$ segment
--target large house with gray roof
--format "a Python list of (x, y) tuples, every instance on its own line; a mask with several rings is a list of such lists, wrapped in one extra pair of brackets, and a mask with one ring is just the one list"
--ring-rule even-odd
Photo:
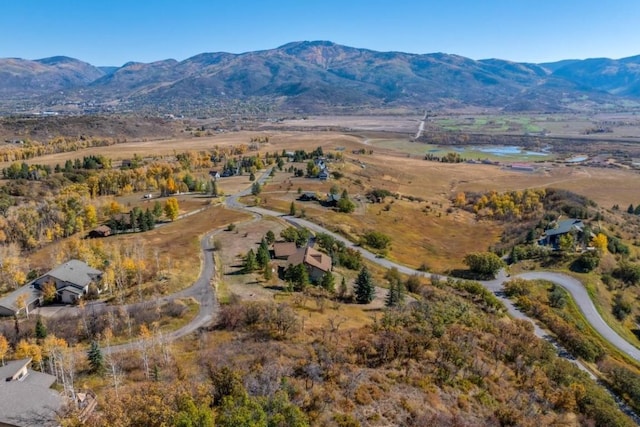
[(31, 282), (0, 299), (0, 316), (14, 316), (25, 310), (25, 315), (42, 304), (43, 288), (46, 283), (53, 283), (56, 287), (56, 293), (60, 302), (70, 304), (75, 302), (87, 294), (89, 285), (93, 283), (98, 285), (102, 278), (103, 273), (99, 270), (92, 268), (82, 261), (78, 260), (70, 260), (39, 277)]
[(50, 387), (56, 380), (55, 376), (29, 369), (31, 358), (6, 362), (5, 366), (0, 366), (0, 427), (24, 427), (47, 426), (57, 426), (56, 413), (63, 405), (63, 397)]
[[(20, 311), (25, 310), (25, 315), (42, 304), (42, 292), (31, 283), (21, 287), (0, 299), (0, 316), (16, 316)], [(0, 422), (0, 427), (3, 425)]]
[(46, 283), (54, 283), (61, 302), (66, 303), (73, 303), (87, 294), (90, 283), (97, 284), (102, 278), (102, 271), (92, 268), (82, 261), (78, 260), (70, 260), (36, 279), (33, 283), (36, 288), (41, 290)]

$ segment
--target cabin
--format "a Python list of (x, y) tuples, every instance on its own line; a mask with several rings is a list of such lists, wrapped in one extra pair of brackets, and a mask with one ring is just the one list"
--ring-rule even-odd
[(110, 227), (106, 225), (101, 225), (97, 227), (90, 231), (87, 237), (92, 238), (102, 238), (107, 237), (111, 235), (112, 231)]
[(341, 195), (337, 194), (330, 193), (328, 194), (327, 194), (326, 198), (323, 204), (328, 207), (336, 207), (341, 198)]
[(298, 249), (295, 242), (275, 242), (273, 245), (273, 258), (278, 259), (288, 259), (288, 257), (294, 254)]
[(303, 192), (298, 198), (298, 200), (303, 201), (319, 201), (315, 192)]
[(330, 178), (330, 174), (328, 170), (328, 169), (324, 168), (326, 169), (322, 169), (318, 175), (318, 177), (321, 181), (325, 181), (329, 179)]
[(535, 172), (535, 167), (532, 165), (528, 163), (514, 163), (512, 164), (511, 165), (511, 169), (515, 171), (531, 172)]

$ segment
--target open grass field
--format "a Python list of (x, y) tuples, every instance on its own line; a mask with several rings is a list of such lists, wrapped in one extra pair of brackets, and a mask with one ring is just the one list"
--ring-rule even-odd
[[(448, 164), (423, 160), (424, 154), (435, 147), (410, 142), (401, 135), (377, 132), (293, 131), (275, 130), (219, 134), (211, 137), (130, 143), (32, 159), (33, 163), (56, 164), (91, 154), (100, 154), (119, 160), (139, 155), (145, 159), (168, 156), (187, 150), (212, 150), (215, 146), (247, 144), (255, 136), (269, 136), (269, 142), (259, 144), (260, 153), (301, 149), (310, 151), (319, 146), (327, 153), (341, 153), (339, 161), (328, 160), (330, 170), (342, 174), (325, 182), (278, 170), (267, 182), (258, 197), (248, 196), (243, 199), (287, 214), (293, 201), (299, 214), (357, 241), (367, 231), (379, 231), (391, 237), (391, 246), (384, 256), (407, 266), (443, 273), (464, 267), (463, 259), (467, 253), (487, 250), (497, 243), (506, 224), (476, 219), (474, 215), (453, 207), (450, 200), (460, 191), (500, 191), (544, 187), (562, 188), (585, 195), (607, 209), (615, 205), (639, 204), (640, 175), (637, 171), (561, 164), (549, 161), (533, 172), (520, 172), (501, 166), (478, 164)], [(144, 233), (127, 234), (100, 239), (100, 244), (124, 247), (135, 246), (144, 248), (147, 264), (161, 263), (167, 273), (144, 284), (143, 294), (147, 299), (183, 289), (193, 283), (200, 270), (199, 240), (204, 233), (216, 229), (217, 295), (221, 303), (233, 301), (285, 302), (295, 308), (301, 328), (296, 339), (308, 343), (339, 328), (341, 332), (358, 329), (379, 319), (384, 306), (385, 291), (380, 287), (374, 303), (363, 306), (286, 292), (278, 279), (265, 280), (260, 271), (245, 275), (241, 270), (243, 257), (249, 249), (256, 250), (261, 238), (270, 229), (278, 236), (287, 224), (280, 218), (256, 218), (221, 206), (224, 199), (194, 195), (177, 195), (181, 214), (204, 210)], [(352, 214), (340, 213), (314, 202), (299, 202), (300, 192), (328, 193), (332, 186), (347, 191), (357, 207)], [(538, 120), (512, 117), (491, 123), (492, 119), (477, 117), (468, 128), (483, 129), (494, 126), (502, 132), (511, 127), (537, 132)], [(597, 304), (611, 325), (615, 321), (611, 314), (611, 293), (604, 291), (595, 273), (588, 283)], [(52, 262), (62, 251), (63, 242), (37, 251), (28, 258), (32, 266), (42, 270), (51, 269)], [(248, 175), (218, 179), (218, 189), (227, 194), (233, 194), (250, 186)], [(145, 200), (140, 193), (116, 198), (118, 202), (127, 207), (151, 207), (157, 199)], [(182, 319), (163, 319), (166, 330), (178, 328), (195, 315), (198, 303), (188, 300), (188, 311)], [(365, 196), (371, 189), (385, 189), (394, 194), (379, 203), (370, 203)], [(336, 286), (344, 276), (350, 289), (357, 272), (338, 268), (335, 272)], [(217, 331), (213, 334), (199, 334), (198, 339), (224, 340), (232, 337)], [(374, 283), (386, 287), (382, 268), (373, 268)], [(635, 344), (631, 323), (616, 329)], [(521, 156), (495, 156), (504, 161), (533, 161)], [(126, 301), (137, 301), (139, 288), (129, 290)], [(398, 124), (398, 129), (418, 124), (410, 121)], [(570, 305), (571, 315), (579, 315), (575, 307)], [(236, 224), (233, 230), (223, 229), (230, 223)], [(306, 163), (292, 165), (305, 170)]]
[[(352, 178), (322, 183), (318, 180), (292, 177), (289, 173), (279, 172), (265, 187), (260, 196), (261, 200), (267, 207), (288, 213), (291, 202), (295, 202), (298, 212), (304, 211), (305, 216), (354, 239), (368, 231), (379, 230), (393, 237), (392, 248), (388, 253), (389, 258), (416, 268), (424, 264), (437, 272), (462, 267), (462, 259), (468, 251), (483, 251), (498, 240), (500, 229), (496, 224), (478, 222), (468, 213), (461, 212), (447, 213), (448, 199), (451, 185), (450, 180), (437, 173), (427, 177), (409, 172), (392, 171), (384, 165), (391, 165), (395, 162), (406, 161), (417, 162), (413, 159), (400, 159), (396, 157), (373, 156), (362, 156), (367, 166), (365, 170), (349, 161), (341, 164), (332, 164), (330, 168), (342, 171)], [(326, 195), (332, 185), (345, 189), (356, 200), (356, 211), (351, 214), (339, 213), (313, 202), (299, 202), (297, 189)], [(385, 188), (406, 196), (424, 197), (424, 201), (397, 200), (391, 197), (382, 204), (365, 203), (364, 193), (370, 188)], [(435, 163), (420, 161), (421, 166), (440, 165)], [(434, 180), (435, 175), (444, 179)]]
[(451, 147), (426, 144), (412, 142), (407, 139), (368, 139), (366, 143), (377, 149), (381, 148), (400, 151), (421, 158), (428, 154), (440, 157), (444, 157), (447, 153), (454, 152), (460, 154), (463, 158), (471, 160), (481, 160), (488, 159), (492, 161), (509, 162), (535, 162), (555, 159), (555, 155), (549, 153), (535, 152), (524, 150), (517, 150), (518, 147), (510, 147), (507, 149), (500, 147), (481, 147), (473, 146), (472, 140), (469, 146), (461, 147)]
[(293, 119), (286, 119), (274, 124), (269, 124), (270, 128), (295, 129), (321, 129), (325, 130), (338, 128), (356, 131), (372, 131), (399, 132), (413, 134), (418, 130), (419, 123), (425, 113), (418, 111), (413, 112), (399, 111), (399, 115), (371, 115), (349, 116), (310, 116), (305, 118)]
[[(470, 109), (466, 112), (450, 112), (444, 111), (430, 112), (426, 125), (427, 130), (495, 134), (545, 134), (551, 136), (578, 137), (589, 137), (595, 140), (603, 138), (640, 138), (640, 119), (633, 113), (565, 114), (506, 114), (481, 112)], [(396, 115), (326, 116), (312, 116), (301, 119), (286, 119), (275, 124), (270, 124), (269, 128), (296, 129), (344, 129), (358, 131), (402, 132), (410, 136), (414, 136), (425, 111), (408, 112), (404, 111)], [(586, 131), (601, 125), (605, 126), (610, 130), (605, 134), (596, 134), (586, 135)]]
[[(318, 146), (325, 148), (357, 144), (359, 137), (338, 133), (317, 131), (301, 132), (244, 131), (243, 132), (223, 133), (199, 138), (171, 139), (161, 140), (128, 142), (102, 147), (92, 147), (79, 151), (58, 153), (37, 157), (25, 162), (29, 164), (40, 164), (53, 166), (57, 164), (64, 165), (65, 161), (92, 155), (102, 155), (112, 159), (116, 163), (121, 160), (133, 158), (136, 154), (144, 158), (161, 158), (167, 156), (171, 157), (178, 153), (189, 151), (211, 150), (217, 146), (237, 146), (241, 144), (248, 145), (252, 137), (269, 136), (269, 142), (260, 144), (260, 151), (276, 151), (314, 148)], [(1, 162), (0, 167), (7, 167), (11, 163)]]
[[(499, 166), (476, 164), (447, 164), (422, 160), (429, 146), (409, 142), (409, 136), (368, 132), (360, 135), (326, 131), (269, 131), (223, 133), (208, 137), (154, 141), (133, 142), (35, 158), (33, 163), (56, 164), (90, 154), (100, 154), (120, 160), (137, 154), (145, 158), (157, 156), (172, 156), (179, 151), (212, 149), (216, 146), (247, 144), (253, 136), (269, 136), (269, 142), (259, 144), (260, 152), (279, 152), (299, 149), (312, 150), (320, 145), (326, 153), (340, 153), (345, 157), (342, 162), (330, 164), (330, 170), (344, 173), (344, 178), (327, 182), (304, 178), (294, 178), (291, 173), (280, 172), (266, 185), (259, 197), (262, 204), (287, 213), (291, 202), (298, 198), (298, 189), (326, 194), (332, 185), (347, 190), (358, 206), (353, 215), (343, 215), (313, 204), (298, 204), (307, 216), (321, 223), (339, 225), (343, 232), (354, 237), (373, 229), (382, 230), (393, 236), (393, 245), (388, 257), (415, 267), (425, 264), (437, 271), (459, 268), (464, 254), (476, 250), (485, 250), (497, 241), (501, 228), (496, 223), (478, 222), (467, 213), (447, 212), (452, 198), (460, 191), (504, 191), (537, 187), (553, 187), (564, 188), (589, 197), (605, 208), (617, 204), (624, 206), (638, 203), (636, 189), (640, 187), (640, 175), (637, 171), (547, 163), (535, 172), (518, 172)], [(401, 200), (388, 200), (382, 205), (365, 203), (364, 194), (374, 188), (383, 188), (401, 196)], [(218, 187), (227, 195), (251, 185), (247, 176), (218, 179)], [(527, 125), (541, 121), (557, 124), (562, 118), (541, 116), (536, 118), (507, 117), (502, 119)], [(205, 204), (208, 200), (185, 196), (179, 199), (182, 213)], [(147, 206), (138, 194), (121, 200), (127, 206)], [(363, 117), (351, 120), (367, 128), (377, 118)], [(489, 117), (475, 117), (478, 127), (493, 120)], [(388, 129), (394, 118), (387, 117), (380, 125)], [(329, 123), (330, 118), (302, 120), (308, 126), (312, 120)], [(397, 118), (403, 127), (413, 120)], [(362, 149), (368, 154), (355, 154), (351, 151)], [(389, 211), (383, 209), (384, 204), (391, 204)]]

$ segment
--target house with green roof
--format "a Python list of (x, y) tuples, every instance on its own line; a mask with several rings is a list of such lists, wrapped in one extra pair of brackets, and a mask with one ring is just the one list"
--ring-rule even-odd
[(558, 248), (559, 246), (560, 237), (569, 234), (573, 236), (575, 241), (580, 240), (584, 232), (584, 224), (582, 220), (573, 218), (574, 219), (568, 219), (556, 221), (551, 228), (545, 230), (543, 239), (542, 239), (541, 243), (548, 246), (552, 246), (554, 248)]

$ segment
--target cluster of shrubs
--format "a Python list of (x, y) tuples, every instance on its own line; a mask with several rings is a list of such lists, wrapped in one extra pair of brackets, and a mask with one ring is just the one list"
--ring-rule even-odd
[(630, 204), (628, 208), (627, 209), (627, 213), (636, 215), (640, 215), (640, 204), (636, 205), (634, 209), (634, 204)]

